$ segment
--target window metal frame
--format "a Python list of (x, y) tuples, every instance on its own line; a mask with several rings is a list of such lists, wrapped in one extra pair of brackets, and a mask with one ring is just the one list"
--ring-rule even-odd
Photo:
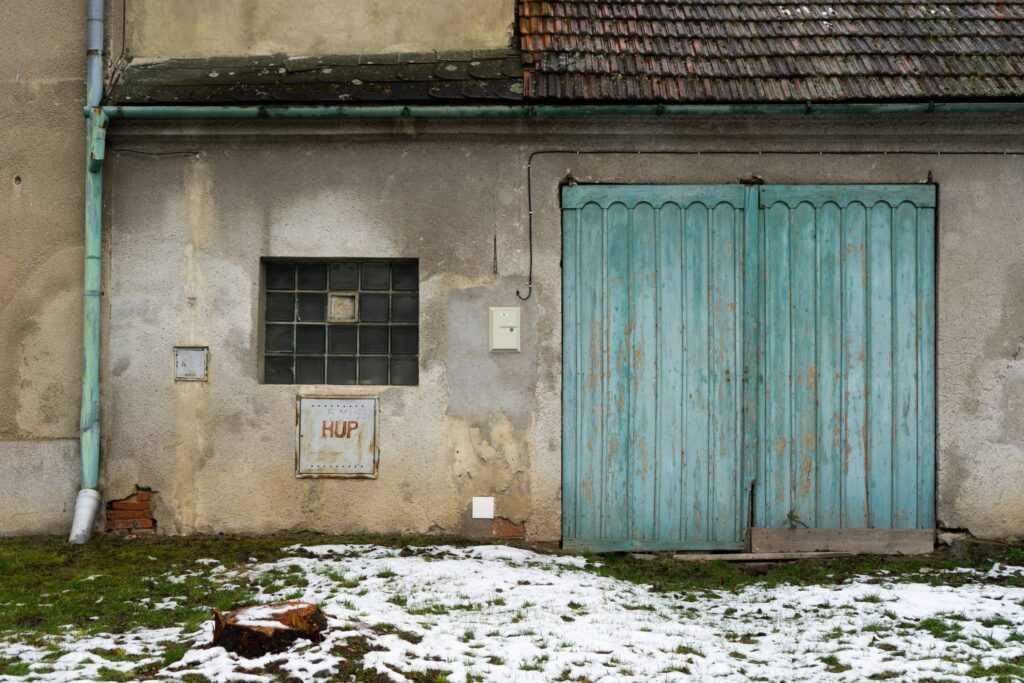
[[(419, 381), (420, 301), (419, 260), (415, 258), (360, 258), (356, 257), (314, 258), (265, 257), (260, 259), (260, 289), (258, 313), (258, 380), (260, 384), (288, 386), (338, 386), (353, 387), (418, 386)], [(331, 294), (355, 294), (356, 320), (349, 322), (331, 322), (329, 318), (330, 298)], [(331, 289), (330, 266), (334, 263), (350, 263), (359, 266), (357, 288)], [(370, 263), (383, 263), (389, 266), (387, 289), (365, 289), (362, 285), (362, 266)], [(364, 327), (383, 327), (387, 332), (387, 349), (383, 352), (362, 353), (360, 330)], [(301, 326), (319, 327), (323, 329), (323, 353), (300, 353), (298, 347), (298, 333)], [(354, 381), (349, 383), (328, 383), (329, 362), (333, 358), (351, 358), (356, 365)], [(299, 298), (300, 294), (319, 294), (324, 296), (323, 320), (303, 321), (299, 315)], [(326, 272), (325, 289), (299, 288), (298, 267), (309, 264), (321, 264)], [(268, 296), (275, 293), (292, 294), (292, 320), (268, 320)], [(297, 381), (296, 361), (300, 358), (318, 358), (323, 360), (323, 381), (311, 383)], [(360, 298), (367, 295), (387, 295), (387, 313), (385, 321), (361, 320), (364, 307)], [(355, 330), (355, 350), (350, 353), (330, 352), (330, 331), (332, 327), (346, 327)], [(267, 347), (267, 328), (274, 324), (291, 326), (291, 351), (269, 351)], [(292, 358), (292, 382), (267, 382), (267, 360), (274, 357)], [(276, 264), (291, 264), (295, 269), (292, 289), (269, 288), (268, 268)], [(385, 384), (364, 382), (361, 377), (360, 361), (364, 359), (377, 358), (385, 362)], [(412, 353), (394, 353), (392, 333), (397, 328), (411, 328), (416, 334), (416, 350)], [(393, 363), (397, 360), (412, 360), (416, 365), (415, 383), (394, 384), (392, 380)], [(396, 295), (412, 295), (416, 301), (414, 320), (398, 321), (393, 320)], [(415, 288), (411, 289), (395, 289), (393, 269), (395, 264), (412, 266), (416, 274)]]

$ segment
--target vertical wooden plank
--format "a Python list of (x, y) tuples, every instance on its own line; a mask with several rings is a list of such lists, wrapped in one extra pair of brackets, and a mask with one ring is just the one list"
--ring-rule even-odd
[(607, 434), (603, 456), (603, 502), (601, 513), (604, 539), (621, 540), (629, 538), (629, 501), (630, 417), (631, 411), (630, 394), (631, 342), (633, 334), (630, 305), (630, 211), (622, 203), (613, 203), (607, 210), (607, 232), (605, 253), (607, 306), (606, 315), (608, 354), (603, 419)]
[(791, 395), (790, 388), (791, 366), (791, 337), (790, 302), (791, 288), (790, 257), (790, 208), (781, 202), (768, 207), (765, 216), (766, 319), (765, 342), (765, 400), (766, 404), (764, 457), (766, 496), (765, 526), (783, 526), (792, 508), (791, 429)]
[(862, 204), (852, 202), (843, 213), (843, 362), (844, 366), (843, 385), (844, 418), (843, 439), (843, 527), (856, 528), (867, 526), (867, 508), (865, 447), (866, 433), (866, 277), (865, 256), (866, 210)]
[(657, 274), (658, 306), (657, 363), (659, 378), (657, 410), (658, 435), (656, 496), (658, 513), (656, 534), (659, 539), (682, 539), (681, 520), (683, 512), (682, 489), (682, 428), (683, 375), (682, 260), (682, 213), (680, 207), (672, 202), (661, 206), (658, 215), (658, 259)]
[(563, 225), (562, 244), (563, 251), (562, 306), (563, 329), (562, 402), (562, 533), (564, 538), (571, 539), (577, 538), (577, 468), (579, 461), (579, 435), (580, 423), (577, 415), (580, 377), (578, 357), (581, 338), (577, 308), (579, 302), (577, 287), (579, 263), (578, 243), (579, 231), (577, 227), (578, 211), (574, 209), (564, 209), (562, 216)]
[(841, 304), (841, 225), (841, 210), (837, 204), (828, 202), (818, 210), (817, 227), (817, 325), (818, 329), (817, 366), (818, 425), (817, 450), (817, 527), (822, 528), (838, 528), (841, 524), (841, 490), (842, 452), (841, 448), (842, 374), (841, 330), (843, 326)]
[(791, 262), (791, 306), (792, 408), (792, 466), (793, 477), (792, 508), (800, 521), (811, 527), (817, 526), (816, 509), (817, 393), (817, 363), (816, 359), (817, 333), (815, 304), (816, 242), (816, 209), (811, 203), (801, 202), (792, 213)]
[(708, 530), (711, 516), (708, 504), (708, 442), (709, 434), (708, 411), (708, 245), (709, 209), (702, 204), (696, 203), (685, 208), (683, 246), (684, 262), (683, 274), (684, 290), (684, 344), (683, 355), (686, 375), (683, 405), (684, 422), (683, 433), (683, 462), (684, 480), (683, 493), (686, 504), (683, 523), (686, 538), (695, 541), (708, 539)]
[(935, 278), (935, 210), (930, 208), (919, 208), (917, 218), (918, 347), (918, 512), (917, 527), (930, 530), (936, 526), (935, 507), (935, 479), (936, 417), (935, 412), (936, 376), (935, 317), (936, 313)]
[(918, 323), (917, 318), (917, 208), (912, 204), (905, 202), (895, 208), (893, 222), (894, 262), (893, 321), (894, 351), (893, 362), (893, 404), (894, 414), (893, 475), (894, 479), (893, 524), (894, 528), (913, 528), (917, 525), (918, 471), (917, 421), (919, 414), (917, 402)]
[(647, 203), (639, 203), (632, 211), (630, 230), (630, 344), (629, 351), (630, 367), (630, 388), (629, 493), (630, 538), (634, 540), (650, 540), (655, 538), (656, 519), (655, 498), (657, 475), (656, 469), (658, 381), (657, 366), (657, 253), (658, 249), (654, 207)]
[(710, 440), (709, 454), (710, 480), (711, 539), (722, 541), (731, 541), (739, 538), (737, 488), (739, 458), (737, 424), (739, 369), (736, 363), (738, 303), (736, 276), (739, 265), (737, 257), (737, 212), (735, 207), (721, 203), (712, 209), (710, 243), (711, 280), (710, 285), (709, 406)]
[(868, 311), (868, 437), (866, 445), (867, 452), (869, 525), (873, 528), (892, 528), (893, 470), (892, 442), (893, 438), (892, 399), (892, 347), (893, 281), (892, 277), (893, 247), (891, 216), (891, 207), (885, 203), (878, 203), (871, 208), (867, 227)]
[(741, 419), (742, 477), (740, 515), (741, 522), (746, 525), (753, 515), (749, 493), (757, 476), (761, 415), (760, 348), (762, 288), (761, 283), (761, 241), (759, 195), (759, 187), (755, 185), (746, 187), (745, 196), (741, 277), (742, 287), (742, 341), (741, 358), (743, 366)]
[(579, 381), (578, 413), (580, 422), (578, 450), (579, 468), (579, 516), (577, 533), (579, 538), (592, 539), (601, 537), (602, 494), (603, 490), (602, 466), (605, 450), (604, 413), (604, 391), (607, 361), (606, 339), (607, 323), (604, 276), (606, 219), (604, 210), (598, 204), (588, 203), (580, 209), (579, 242), (579, 253), (576, 266), (576, 278), (579, 300), (579, 311), (577, 349)]

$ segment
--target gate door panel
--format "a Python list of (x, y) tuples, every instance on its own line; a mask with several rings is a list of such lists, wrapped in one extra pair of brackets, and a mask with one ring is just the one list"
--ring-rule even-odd
[(598, 551), (678, 549), (742, 549), (749, 491), (743, 465), (743, 402), (757, 399), (743, 394), (745, 339), (754, 339), (754, 310), (744, 307), (744, 239), (756, 246), (757, 224), (756, 191), (739, 186), (679, 186), (603, 185), (566, 187), (563, 191), (563, 464), (564, 546)]
[(759, 374), (764, 378), (760, 447), (757, 462), (754, 526), (774, 528), (934, 529), (935, 383), (935, 187), (931, 185), (764, 186), (759, 190), (762, 215), (763, 313)]

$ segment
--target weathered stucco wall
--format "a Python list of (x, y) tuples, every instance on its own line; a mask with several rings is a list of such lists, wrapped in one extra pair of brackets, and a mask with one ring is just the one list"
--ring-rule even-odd
[[(104, 488), (109, 497), (125, 495), (137, 484), (157, 489), (159, 528), (166, 532), (263, 531), (300, 528), (333, 531), (475, 531), (467, 518), (471, 495), (496, 495), (499, 516), (526, 523), (529, 538), (554, 541), (560, 534), (560, 224), (557, 184), (568, 174), (583, 182), (729, 183), (754, 173), (773, 183), (915, 183), (933, 179), (939, 186), (939, 522), (987, 537), (1020, 537), (1024, 528), (1020, 483), (1024, 478), (1024, 250), (1017, 236), (1024, 217), (1022, 157), (1003, 153), (1024, 151), (1019, 119), (909, 117), (860, 119), (757, 118), (643, 123), (412, 123), (125, 126), (114, 132), (115, 145), (137, 151), (113, 154), (106, 358)], [(421, 385), (380, 390), (331, 387), (317, 393), (381, 394), (381, 466), (378, 480), (299, 480), (294, 478), (294, 388), (258, 383), (259, 260), (261, 256), (418, 257), (421, 277)], [(527, 268), (526, 164), (532, 167), (536, 288), (530, 301), (523, 303), (523, 353), (497, 356), (486, 351), (486, 307), (513, 304)], [(207, 384), (173, 384), (170, 347), (190, 343), (211, 345), (211, 381)], [(498, 244), (498, 274), (493, 273), (494, 236)]]
[(0, 29), (0, 113), (0, 279), (0, 435), (0, 531), (7, 533), (61, 532), (69, 522), (77, 480), (77, 456), (68, 439), (76, 436), (80, 385), (82, 242), (81, 238), (83, 121), (80, 109), (84, 102), (85, 4), (55, 0), (26, 3), (5, 3)]
[(465, 50), (508, 47), (515, 18), (514, 0), (347, 0), (340, 2), (329, 0), (128, 0), (125, 10), (126, 43), (131, 56), (145, 58), (230, 56), (284, 53), (295, 57), (331, 54), (367, 54), (445, 50)]

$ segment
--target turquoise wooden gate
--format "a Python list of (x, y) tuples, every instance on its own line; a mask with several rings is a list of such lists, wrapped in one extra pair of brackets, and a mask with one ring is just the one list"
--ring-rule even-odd
[(748, 527), (931, 528), (934, 523), (934, 188), (930, 186), (684, 186), (592, 185), (563, 188), (563, 542), (566, 547), (596, 550), (743, 549)]

